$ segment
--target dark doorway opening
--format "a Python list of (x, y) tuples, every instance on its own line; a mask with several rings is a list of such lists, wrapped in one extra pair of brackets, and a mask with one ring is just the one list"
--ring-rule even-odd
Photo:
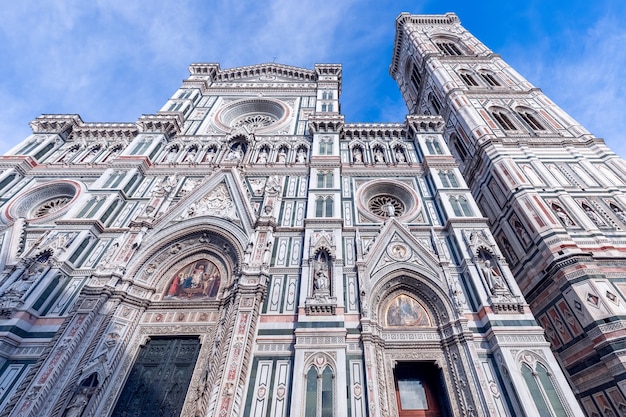
[(394, 370), (396, 395), (399, 413), (399, 417), (444, 417), (450, 415), (447, 411), (447, 400), (445, 394), (445, 390), (442, 384), (442, 377), (441, 372), (434, 363), (424, 362), (399, 362)]
[(153, 338), (141, 350), (133, 367), (112, 415), (114, 417), (151, 417), (155, 416), (176, 417), (180, 415), (187, 391), (200, 349), (200, 342), (198, 338)]

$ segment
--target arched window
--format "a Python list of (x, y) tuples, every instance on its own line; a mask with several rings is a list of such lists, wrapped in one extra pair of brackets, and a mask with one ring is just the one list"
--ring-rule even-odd
[(437, 41), (435, 43), (438, 49), (445, 55), (454, 56), (458, 56), (463, 55), (461, 51), (456, 44), (450, 41)]
[(322, 112), (326, 112), (327, 110), (327, 106), (326, 104), (322, 104), (321, 106), (321, 110)]
[(418, 69), (417, 65), (413, 64), (411, 69), (410, 76), (411, 83), (412, 83), (414, 87), (416, 92), (419, 91), (419, 87), (421, 83), (421, 77), (419, 73), (419, 69)]
[(317, 177), (317, 187), (320, 188), (332, 188), (333, 186), (333, 172), (331, 171), (321, 171), (323, 172), (318, 172)]
[(141, 154), (147, 150), (151, 143), (152, 142), (146, 141), (140, 141), (130, 153), (132, 155), (136, 155)]
[(16, 175), (14, 174), (10, 174), (0, 181), (0, 190), (1, 190), (15, 179)]
[(456, 177), (452, 171), (439, 171), (439, 177), (441, 181), (443, 187), (459, 187), (458, 182)]
[(427, 138), (426, 141), (426, 145), (428, 150), (430, 154), (435, 155), (439, 155), (443, 153), (440, 145), (438, 141), (434, 138)]
[(305, 417), (332, 417), (334, 408), (334, 388), (333, 383), (334, 377), (333, 372), (330, 366), (326, 365), (321, 373), (316, 366), (312, 365), (306, 375)]
[(517, 128), (508, 115), (505, 110), (501, 109), (492, 109), (490, 111), (491, 115), (500, 127), (502, 130), (506, 130), (508, 131), (513, 130), (517, 130)]
[(567, 414), (559, 397), (551, 376), (552, 376), (543, 364), (536, 363), (534, 372), (529, 364), (523, 362), (522, 367), (522, 374), (530, 393), (537, 408), (540, 416), (566, 416)]
[(451, 206), (455, 215), (460, 217), (467, 216), (472, 216), (472, 212), (467, 199), (463, 196), (450, 196), (450, 202)]
[(316, 217), (333, 217), (333, 198), (330, 196), (318, 196), (316, 200)]
[(453, 145), (457, 152), (459, 158), (464, 162), (467, 160), (468, 156), (468, 152), (465, 146), (465, 144), (459, 137), (459, 136), (453, 133), (450, 138), (450, 143)]
[(332, 155), (333, 149), (333, 143), (332, 138), (328, 137), (324, 137), (320, 139), (319, 146), (319, 154), (322, 155)]
[(481, 73), (480, 71), (480, 76), (484, 79), (487, 84), (491, 86), (499, 86), (501, 85), (497, 78), (492, 74), (490, 72), (482, 71)]
[(545, 128), (539, 120), (539, 117), (535, 113), (535, 112), (529, 109), (522, 108), (518, 108), (517, 113), (524, 122), (533, 130), (545, 130)]
[(479, 86), (478, 82), (475, 79), (472, 74), (471, 74), (467, 72), (460, 72), (459, 75), (460, 77), (467, 86)]
[(432, 92), (428, 94), (428, 99), (431, 107), (435, 115), (436, 114), (441, 114), (441, 109), (442, 107), (439, 101), (435, 95)]
[(49, 143), (35, 155), (34, 154), (34, 158), (38, 160), (40, 159), (49, 151), (54, 147), (54, 144), (53, 143)]

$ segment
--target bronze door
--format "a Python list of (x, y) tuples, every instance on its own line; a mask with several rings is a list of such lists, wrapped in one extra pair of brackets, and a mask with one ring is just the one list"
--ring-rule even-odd
[(200, 341), (196, 338), (162, 338), (150, 340), (141, 350), (127, 381), (113, 413), (113, 417), (179, 417), (198, 355), (200, 347)]

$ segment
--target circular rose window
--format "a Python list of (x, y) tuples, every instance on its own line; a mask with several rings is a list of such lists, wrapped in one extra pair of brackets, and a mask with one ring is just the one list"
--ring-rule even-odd
[(400, 200), (393, 196), (389, 195), (378, 195), (373, 197), (369, 200), (368, 205), (369, 211), (378, 216), (383, 217), (395, 217), (402, 216), (404, 212), (404, 204)]
[(66, 197), (60, 197), (54, 198), (45, 202), (41, 204), (32, 211), (32, 218), (38, 218), (57, 212), (67, 205), (71, 201), (70, 197), (64, 196)]
[(5, 213), (10, 218), (23, 218), (31, 220), (54, 217), (63, 213), (78, 196), (80, 188), (78, 184), (72, 181), (60, 181), (49, 184), (40, 185), (19, 195), (9, 204)]
[(251, 130), (260, 130), (270, 128), (274, 129), (283, 124), (288, 118), (290, 112), (288, 107), (280, 101), (263, 98), (254, 98), (250, 99), (238, 100), (228, 104), (217, 112), (215, 117), (215, 121), (218, 126), (225, 130), (236, 129), (244, 126)]
[(357, 191), (357, 205), (364, 217), (372, 221), (376, 222), (393, 217), (398, 217), (404, 220), (410, 220), (416, 217), (419, 213), (419, 198), (417, 192), (409, 185), (403, 182), (394, 180), (375, 180), (366, 183), (360, 186)]

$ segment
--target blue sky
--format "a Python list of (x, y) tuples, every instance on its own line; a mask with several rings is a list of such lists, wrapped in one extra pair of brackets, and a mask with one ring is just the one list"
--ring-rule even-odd
[(400, 12), (421, 13), (456, 12), (463, 25), (594, 134), (605, 139), (608, 145), (620, 155), (626, 156), (626, 116), (626, 47), (626, 2), (594, 0), (547, 1), (543, 0), (469, 1), (278, 0), (146, 1), (63, 0), (47, 1), (22, 0), (0, 3), (0, 56), (0, 100), (6, 104), (0, 114), (0, 155), (30, 135), (29, 122), (42, 113), (78, 113), (87, 122), (123, 121), (132, 123), (142, 114), (156, 112), (186, 78), (188, 65), (193, 62), (218, 62), (223, 69), (272, 61), (311, 69), (315, 63), (343, 63), (342, 111), (348, 122), (403, 122), (406, 111), (396, 86), (388, 73), (394, 37), (394, 20)]

